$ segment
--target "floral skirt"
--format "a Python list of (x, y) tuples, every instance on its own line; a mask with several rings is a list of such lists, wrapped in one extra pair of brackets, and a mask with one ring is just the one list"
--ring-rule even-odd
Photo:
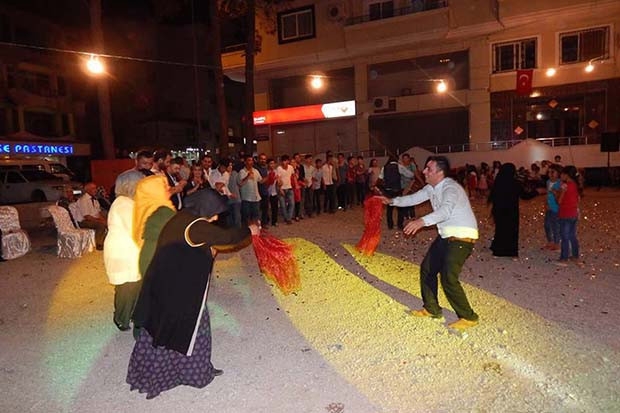
[(136, 389), (141, 393), (147, 393), (146, 399), (151, 399), (157, 396), (162, 392), (180, 385), (186, 385), (198, 388), (204, 387), (214, 379), (214, 370), (211, 360), (211, 339), (210, 320), (208, 311), (205, 307), (200, 323), (193, 352), (190, 356), (162, 347), (153, 347), (153, 340), (149, 333), (143, 327), (136, 342), (130, 359), (126, 381), (131, 387), (131, 391)]

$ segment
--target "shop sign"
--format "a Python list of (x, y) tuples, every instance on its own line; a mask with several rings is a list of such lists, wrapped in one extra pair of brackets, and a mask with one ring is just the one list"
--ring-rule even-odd
[(9, 155), (74, 155), (74, 145), (70, 144), (32, 143), (28, 142), (0, 142), (0, 154)]
[(356, 116), (355, 100), (350, 101), (346, 101), (323, 104), (303, 106), (271, 110), (257, 111), (253, 113), (253, 124), (257, 125), (276, 124), (309, 121), (335, 118)]

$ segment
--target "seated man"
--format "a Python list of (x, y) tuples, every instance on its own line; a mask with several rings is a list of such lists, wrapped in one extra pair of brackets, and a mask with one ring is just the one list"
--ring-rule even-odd
[(61, 207), (65, 209), (68, 213), (72, 223), (75, 228), (79, 228), (79, 225), (77, 221), (74, 216), (74, 212), (76, 207), (76, 203), (77, 199), (76, 199), (71, 186), (65, 186), (63, 195), (56, 203), (56, 205)]
[(85, 193), (76, 201), (74, 211), (74, 218), (78, 221), (80, 228), (89, 228), (95, 230), (95, 237), (96, 247), (99, 251), (103, 249), (104, 240), (107, 233), (107, 219), (103, 210), (102, 212), (99, 202), (96, 197), (97, 191), (96, 183), (90, 182), (84, 186)]

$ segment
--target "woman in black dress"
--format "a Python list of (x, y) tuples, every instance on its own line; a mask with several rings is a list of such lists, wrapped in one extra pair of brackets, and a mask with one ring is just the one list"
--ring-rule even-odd
[(159, 236), (154, 256), (147, 269), (133, 318), (140, 331), (130, 359), (127, 378), (132, 390), (136, 389), (141, 393), (146, 393), (148, 400), (181, 384), (201, 388), (210, 383), (214, 378), (223, 372), (214, 368), (211, 362), (211, 337), (209, 313), (206, 305), (209, 281), (217, 252), (233, 252), (250, 244), (252, 234), (258, 234), (259, 229), (255, 224), (245, 228), (226, 229), (213, 223), (217, 215), (206, 219), (181, 209), (166, 222)]
[(491, 247), (494, 256), (507, 257), (518, 257), (519, 223), (519, 199), (532, 199), (538, 192), (526, 192), (521, 184), (516, 177), (516, 168), (514, 164), (510, 163), (506, 163), (501, 166), (493, 185), (489, 196), (488, 201), (493, 206), (491, 211), (495, 224), (495, 233)]

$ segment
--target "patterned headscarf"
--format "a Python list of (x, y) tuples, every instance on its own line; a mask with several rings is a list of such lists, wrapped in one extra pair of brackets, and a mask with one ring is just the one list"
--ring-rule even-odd
[(170, 199), (170, 195), (168, 191), (169, 186), (166, 177), (161, 175), (154, 175), (141, 179), (137, 184), (134, 197), (133, 232), (134, 241), (141, 247), (143, 243), (143, 235), (147, 219), (160, 207), (166, 207), (176, 211)]

